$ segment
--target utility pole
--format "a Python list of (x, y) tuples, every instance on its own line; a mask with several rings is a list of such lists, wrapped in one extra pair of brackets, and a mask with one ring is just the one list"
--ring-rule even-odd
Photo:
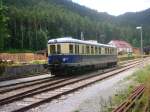
[(135, 29), (140, 30), (141, 42), (141, 55), (142, 67), (143, 65), (143, 31), (142, 26), (135, 27), (137, 28)]
[(82, 31), (81, 34), (81, 40), (84, 40), (84, 35)]

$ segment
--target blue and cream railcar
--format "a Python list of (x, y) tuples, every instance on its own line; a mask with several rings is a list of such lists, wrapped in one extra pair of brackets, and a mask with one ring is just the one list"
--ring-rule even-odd
[(87, 70), (92, 69), (97, 69), (106, 67), (115, 66), (117, 63), (117, 52), (115, 47), (108, 45), (104, 44), (100, 44), (95, 42), (86, 41), (75, 39), (68, 37), (63, 37), (65, 38), (52, 39), (48, 41), (48, 59), (49, 69), (50, 69), (52, 74), (56, 75), (60, 75), (74, 73), (77, 71)]

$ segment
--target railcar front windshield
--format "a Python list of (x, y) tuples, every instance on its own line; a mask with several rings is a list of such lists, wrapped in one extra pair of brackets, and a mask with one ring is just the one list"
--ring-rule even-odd
[(50, 45), (50, 54), (55, 54), (56, 53), (56, 49), (55, 45)]
[(61, 45), (57, 44), (58, 45), (49, 45), (50, 54), (60, 54), (61, 52)]

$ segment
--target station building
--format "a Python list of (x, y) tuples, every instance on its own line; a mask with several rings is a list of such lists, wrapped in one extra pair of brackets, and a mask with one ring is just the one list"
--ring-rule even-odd
[(117, 47), (117, 53), (122, 55), (123, 54), (132, 53), (133, 52), (133, 48), (130, 43), (127, 42), (122, 40), (111, 40), (108, 44), (112, 45), (113, 46)]

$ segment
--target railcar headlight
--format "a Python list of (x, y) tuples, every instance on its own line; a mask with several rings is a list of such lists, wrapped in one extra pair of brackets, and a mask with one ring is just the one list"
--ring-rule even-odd
[(63, 60), (61, 61), (65, 62), (69, 59), (67, 58), (63, 58)]

